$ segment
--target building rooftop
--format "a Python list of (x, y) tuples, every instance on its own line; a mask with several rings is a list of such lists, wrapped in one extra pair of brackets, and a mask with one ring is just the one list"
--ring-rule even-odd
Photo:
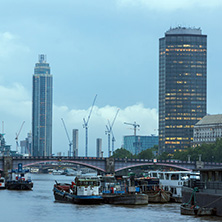
[(185, 34), (198, 35), (202, 35), (202, 30), (199, 28), (189, 28), (183, 27), (177, 26), (179, 27), (171, 28), (167, 31), (166, 32), (165, 34), (168, 35), (181, 34)]
[(215, 115), (207, 115), (203, 117), (200, 121), (195, 124), (195, 126), (205, 125), (216, 124), (222, 124), (222, 114), (219, 114)]

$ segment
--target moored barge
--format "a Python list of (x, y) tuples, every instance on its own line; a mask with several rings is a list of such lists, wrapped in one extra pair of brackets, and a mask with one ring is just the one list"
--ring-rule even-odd
[(55, 200), (58, 201), (67, 202), (75, 204), (99, 204), (103, 203), (103, 198), (100, 194), (100, 182), (98, 177), (76, 177), (74, 181), (70, 184), (64, 183), (57, 183), (57, 180), (56, 183), (53, 188), (54, 196)]

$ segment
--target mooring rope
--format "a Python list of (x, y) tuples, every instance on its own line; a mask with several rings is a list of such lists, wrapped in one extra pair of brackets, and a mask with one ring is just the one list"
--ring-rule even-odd
[(222, 198), (222, 196), (217, 199), (206, 205), (201, 208), (203, 208), (212, 204), (216, 202)]

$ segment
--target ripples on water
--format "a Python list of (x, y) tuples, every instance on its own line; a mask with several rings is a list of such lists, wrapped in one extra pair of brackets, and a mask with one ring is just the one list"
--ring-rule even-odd
[(191, 222), (218, 221), (222, 221), (222, 218), (208, 217), (197, 217), (180, 215), (180, 205), (172, 203), (170, 204), (149, 204), (146, 206), (125, 206), (103, 205), (78, 205), (55, 202), (52, 190), (55, 179), (59, 182), (69, 182), (74, 178), (65, 176), (41, 175), (36, 174), (32, 176), (34, 184), (33, 191), (18, 191), (0, 190), (0, 222), (64, 222), (68, 221), (93, 222), (107, 222), (111, 221), (116, 222), (133, 222), (137, 221), (140, 222), (147, 221), (158, 222), (185, 221)]

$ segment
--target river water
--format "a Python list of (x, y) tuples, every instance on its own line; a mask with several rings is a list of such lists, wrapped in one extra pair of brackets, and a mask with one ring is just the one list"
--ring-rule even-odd
[(66, 182), (70, 183), (73, 177), (71, 177), (60, 175), (57, 176), (48, 174), (31, 174), (34, 184), (33, 191), (20, 191), (0, 190), (0, 222), (55, 222), (77, 221), (84, 222), (107, 222), (111, 221), (118, 222), (133, 222), (137, 221), (141, 222), (146, 221), (158, 222), (185, 221), (191, 222), (204, 221), (222, 221), (222, 218), (208, 217), (197, 218), (199, 217), (180, 215), (180, 205), (175, 203), (165, 204), (149, 204), (146, 206), (127, 206), (101, 205), (79, 205), (55, 202), (52, 190), (55, 179), (59, 182)]

